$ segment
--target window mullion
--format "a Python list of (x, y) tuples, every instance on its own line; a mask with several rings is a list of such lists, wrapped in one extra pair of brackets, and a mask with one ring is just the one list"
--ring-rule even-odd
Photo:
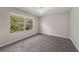
[(24, 32), (25, 30), (25, 17), (24, 19)]

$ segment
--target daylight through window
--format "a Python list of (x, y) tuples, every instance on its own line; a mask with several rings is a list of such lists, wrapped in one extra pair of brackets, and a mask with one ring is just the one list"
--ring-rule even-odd
[(15, 15), (11, 15), (10, 18), (10, 33), (18, 32), (23, 31), (27, 30), (25, 31), (29, 30), (32, 30), (33, 26), (33, 20), (29, 18), (27, 18), (20, 16)]

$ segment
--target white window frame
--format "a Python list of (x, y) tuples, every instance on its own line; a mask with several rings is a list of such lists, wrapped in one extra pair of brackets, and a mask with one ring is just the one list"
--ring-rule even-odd
[[(27, 16), (16, 13), (10, 12), (10, 16), (8, 17), (13, 16), (19, 16), (24, 17), (24, 30), (19, 32), (26, 32), (33, 30), (33, 27), (32, 29), (27, 31), (26, 31), (25, 26), (25, 18), (32, 19), (33, 23), (33, 26), (34, 28), (34, 18), (30, 16)], [(15, 33), (20, 33), (18, 32), (12, 32)], [(10, 19), (10, 18), (9, 17), (9, 19)], [(10, 25), (11, 27), (11, 24)], [(10, 30), (11, 30), (11, 29), (10, 28)], [(9, 32), (10, 32), (10, 31), (9, 30)]]

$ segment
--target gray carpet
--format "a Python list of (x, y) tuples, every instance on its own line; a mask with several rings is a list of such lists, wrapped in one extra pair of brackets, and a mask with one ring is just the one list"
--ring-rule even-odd
[(37, 34), (39, 35), (35, 35), (31, 37), (25, 39), (11, 44), (0, 48), (0, 52), (77, 52), (77, 50), (73, 44), (69, 39), (62, 38), (53, 36), (41, 34)]

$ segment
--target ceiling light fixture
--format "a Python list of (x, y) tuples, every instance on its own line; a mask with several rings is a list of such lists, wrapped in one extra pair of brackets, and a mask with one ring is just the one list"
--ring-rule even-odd
[(36, 8), (38, 12), (43, 13), (47, 12), (52, 8), (48, 7), (34, 7)]

